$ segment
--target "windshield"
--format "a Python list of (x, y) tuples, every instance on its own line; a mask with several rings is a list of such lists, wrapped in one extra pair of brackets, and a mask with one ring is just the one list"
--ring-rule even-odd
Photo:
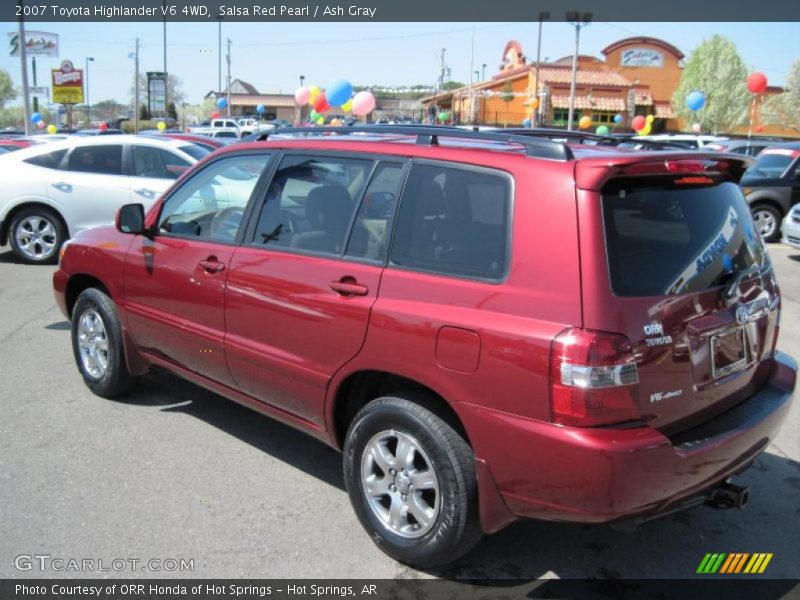
[(769, 150), (761, 153), (756, 163), (747, 169), (744, 176), (753, 175), (760, 177), (777, 178), (781, 177), (791, 163), (793, 159), (791, 152), (785, 153), (778, 153), (774, 150)]
[(179, 149), (193, 158), (199, 161), (210, 153), (211, 151), (204, 146), (203, 146), (194, 143), (185, 145), (179, 147)]
[(764, 264), (766, 252), (762, 241), (755, 230), (746, 201), (737, 185), (727, 182), (714, 186), (699, 186), (680, 188), (673, 186), (645, 187), (627, 182), (613, 183), (604, 191), (602, 203), (608, 260), (613, 291), (617, 296), (642, 296), (675, 295), (703, 291), (728, 282), (738, 271)]

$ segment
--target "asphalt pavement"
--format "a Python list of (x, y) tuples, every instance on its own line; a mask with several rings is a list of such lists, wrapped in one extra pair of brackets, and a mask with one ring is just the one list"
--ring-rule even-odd
[[(774, 578), (800, 578), (800, 537), (796, 526), (800, 515), (800, 407), (796, 401), (780, 436), (737, 482), (751, 486), (751, 502), (743, 511), (700, 508), (648, 524), (630, 535), (604, 526), (579, 526), (530, 521), (518, 522), (484, 541), (471, 553), (445, 572), (420, 572), (398, 564), (376, 548), (357, 522), (343, 486), (340, 456), (330, 448), (283, 425), (168, 374), (147, 375), (131, 397), (113, 402), (92, 395), (82, 382), (72, 359), (68, 324), (54, 304), (51, 282), (54, 267), (18, 265), (7, 247), (0, 247), (0, 508), (0, 577), (113, 577), (418, 578), (422, 577), (532, 579), (547, 577), (574, 578), (691, 578), (706, 552), (774, 552), (767, 574)], [(779, 244), (769, 247), (784, 296), (780, 348), (800, 359), (800, 251)], [(89, 560), (104, 572), (70, 571), (68, 559)]]

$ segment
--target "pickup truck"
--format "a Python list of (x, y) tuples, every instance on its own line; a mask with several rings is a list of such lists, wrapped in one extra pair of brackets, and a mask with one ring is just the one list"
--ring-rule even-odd
[(190, 127), (189, 132), (194, 134), (205, 135), (211, 135), (215, 132), (224, 131), (229, 131), (234, 133), (237, 138), (240, 138), (242, 134), (242, 130), (236, 120), (229, 118), (223, 118), (221, 119), (212, 119), (209, 125), (203, 126)]

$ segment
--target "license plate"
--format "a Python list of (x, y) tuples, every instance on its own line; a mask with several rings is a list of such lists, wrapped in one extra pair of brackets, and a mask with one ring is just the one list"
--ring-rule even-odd
[(745, 367), (747, 363), (745, 341), (745, 334), (743, 328), (738, 328), (735, 330), (731, 331), (711, 337), (710, 343), (712, 368), (712, 377), (718, 378)]

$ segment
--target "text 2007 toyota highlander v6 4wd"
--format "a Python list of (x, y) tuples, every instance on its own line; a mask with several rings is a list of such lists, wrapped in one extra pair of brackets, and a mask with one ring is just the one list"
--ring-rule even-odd
[(317, 130), (234, 146), (213, 154), (183, 176), (146, 216), (139, 204), (122, 207), (115, 227), (82, 232), (65, 248), (54, 282), (58, 305), (71, 318), (74, 355), (86, 384), (100, 396), (117, 396), (155, 364), (343, 449), (345, 481), (355, 511), (370, 536), (388, 555), (427, 568), (457, 559), (486, 532), (495, 532), (519, 516), (577, 522), (644, 520), (702, 502), (742, 506), (748, 491), (728, 481), (764, 451), (785, 417), (795, 385), (796, 363), (776, 349), (781, 298), (767, 253), (737, 183), (745, 163), (733, 155), (691, 152), (635, 153), (501, 134), (430, 128), (396, 127), (313, 137)]

